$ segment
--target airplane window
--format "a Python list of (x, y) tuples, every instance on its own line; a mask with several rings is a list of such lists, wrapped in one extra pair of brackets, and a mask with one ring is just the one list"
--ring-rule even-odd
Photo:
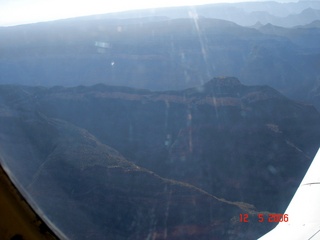
[(149, 239), (204, 239), (257, 239), (274, 228), (280, 222), (291, 222), (290, 213), (285, 214), (288, 205), (304, 177), (320, 146), (320, 2), (315, 0), (305, 1), (222, 1), (145, 3), (125, 4), (121, 2), (107, 5), (101, 1), (90, 1), (82, 4), (72, 1), (30, 1), (0, 2), (0, 163), (24, 196), (48, 221), (53, 228), (61, 231), (66, 239), (128, 239), (132, 240)]

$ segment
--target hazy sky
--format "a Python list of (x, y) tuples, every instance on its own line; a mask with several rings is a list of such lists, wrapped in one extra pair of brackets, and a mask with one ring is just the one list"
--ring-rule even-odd
[[(37, 22), (71, 17), (96, 14), (102, 13), (122, 11), (134, 9), (149, 8), (172, 6), (190, 5), (211, 3), (232, 2), (254, 1), (252, 0), (112, 0), (114, 1), (106, 0), (31, 0), (0, 0), (0, 26), (7, 26), (33, 22)], [(295, 0), (277, 0), (280, 2), (291, 2)], [(264, 0), (255, 0), (259, 2)]]

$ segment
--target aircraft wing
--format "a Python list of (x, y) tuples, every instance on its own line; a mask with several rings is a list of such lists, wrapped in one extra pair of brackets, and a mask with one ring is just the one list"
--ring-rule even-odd
[(320, 240), (320, 147), (317, 153), (307, 172), (285, 212), (288, 216), (288, 222), (281, 222), (272, 230), (260, 238), (259, 240), (271, 240), (279, 239), (302, 240)]

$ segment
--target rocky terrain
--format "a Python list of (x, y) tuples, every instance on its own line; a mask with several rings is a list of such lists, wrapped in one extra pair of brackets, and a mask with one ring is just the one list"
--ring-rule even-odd
[[(179, 91), (156, 91), (104, 85), (69, 87), (32, 87), (13, 85), (0, 85), (0, 153), (1, 159), (50, 219), (72, 239), (255, 239), (273, 227), (273, 223), (258, 223), (257, 213), (283, 212), (301, 180), (320, 144), (320, 114), (314, 107), (292, 101), (269, 86), (245, 86), (236, 78), (222, 77), (213, 79), (205, 84)], [(239, 223), (240, 213), (249, 213), (250, 223)]]

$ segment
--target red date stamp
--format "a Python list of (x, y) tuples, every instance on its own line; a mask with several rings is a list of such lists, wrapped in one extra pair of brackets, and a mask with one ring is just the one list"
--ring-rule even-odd
[[(258, 222), (265, 222), (263, 221), (272, 222), (287, 222), (289, 221), (289, 217), (288, 214), (279, 214), (273, 213), (271, 214), (257, 214)], [(239, 221), (242, 222), (249, 222), (249, 214), (239, 214)]]

